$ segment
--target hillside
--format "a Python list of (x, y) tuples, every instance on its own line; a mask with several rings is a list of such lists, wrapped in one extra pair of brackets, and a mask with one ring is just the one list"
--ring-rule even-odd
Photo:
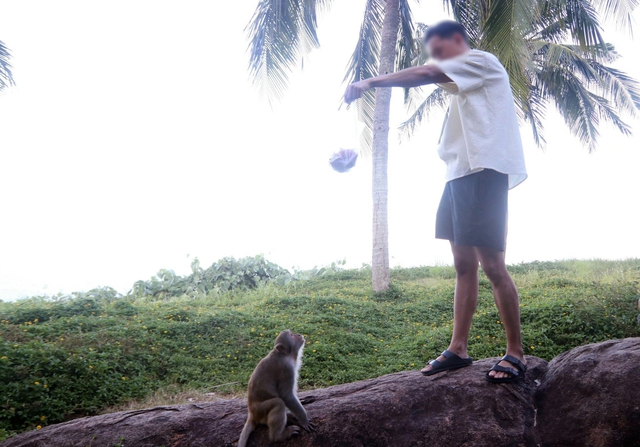
[[(303, 333), (308, 341), (299, 385), (305, 389), (355, 381), (419, 367), (446, 347), (451, 332), (454, 271), (450, 266), (392, 270), (393, 289), (382, 296), (371, 293), (369, 270), (328, 270), (303, 277), (294, 275), (286, 281), (260, 281), (254, 289), (223, 291), (216, 287), (174, 296), (168, 293), (134, 294), (120, 298), (108, 291), (57, 298), (34, 298), (0, 305), (0, 440), (13, 433), (104, 411), (109, 407), (148, 396), (159, 390), (175, 394), (185, 390), (214, 391), (221, 394), (242, 392), (256, 362), (270, 350), (275, 334), (287, 327)], [(520, 290), (525, 353), (548, 359), (575, 346), (610, 339), (640, 335), (637, 322), (640, 275), (640, 259), (624, 261), (573, 261), (528, 263), (509, 267)], [(470, 355), (479, 358), (501, 355), (504, 342), (502, 328), (487, 279), (481, 279), (479, 304), (471, 336)]]

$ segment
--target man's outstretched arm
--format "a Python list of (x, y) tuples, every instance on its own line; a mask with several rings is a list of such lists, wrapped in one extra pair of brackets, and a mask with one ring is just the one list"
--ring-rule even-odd
[(394, 73), (378, 76), (350, 84), (347, 88), (344, 97), (345, 102), (348, 104), (361, 97), (364, 93), (372, 88), (381, 87), (400, 87), (407, 88), (436, 83), (445, 83), (453, 81), (437, 67), (432, 65), (422, 65), (424, 66), (411, 67)]

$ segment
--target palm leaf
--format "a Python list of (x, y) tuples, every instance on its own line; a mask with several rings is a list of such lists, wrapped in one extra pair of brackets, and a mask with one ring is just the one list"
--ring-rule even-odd
[(404, 138), (410, 138), (419, 126), (424, 120), (428, 119), (431, 113), (437, 110), (442, 110), (449, 104), (449, 94), (442, 88), (438, 87), (429, 94), (415, 110), (406, 121), (401, 124), (399, 128), (401, 137)]
[(541, 12), (542, 21), (555, 21), (566, 31), (573, 42), (584, 48), (599, 45), (606, 49), (606, 43), (601, 33), (601, 28), (596, 11), (591, 0), (539, 0)]
[[(378, 70), (380, 51), (382, 22), (384, 18), (384, 12), (385, 4), (384, 0), (367, 0), (363, 21), (361, 25), (356, 46), (348, 64), (344, 82), (351, 83), (378, 75)], [(375, 104), (375, 92), (371, 90), (364, 94), (362, 98), (356, 102), (359, 121), (364, 124), (360, 137), (360, 145), (361, 151), (370, 152), (372, 144), (373, 117)]]
[(481, 24), (483, 19), (487, 14), (488, 8), (487, 1), (467, 0), (443, 0), (444, 7), (453, 17), (457, 21), (464, 27), (468, 34), (471, 46), (473, 48), (477, 47), (480, 40), (481, 40), (482, 28)]
[(557, 109), (564, 119), (571, 132), (578, 137), (581, 142), (587, 146), (590, 152), (594, 150), (597, 138), (599, 134), (597, 128), (599, 120), (598, 114), (590, 93), (573, 74), (561, 69), (550, 69), (541, 75), (539, 81), (541, 88), (542, 95), (553, 100)]
[(605, 19), (614, 21), (617, 26), (621, 29), (631, 33), (634, 24), (633, 15), (632, 15), (639, 3), (638, 0), (595, 0), (593, 1), (596, 6), (604, 15)]
[[(421, 33), (417, 32), (413, 21), (411, 9), (408, 0), (400, 0), (399, 5), (400, 26), (399, 27), (396, 48), (396, 65), (395, 72), (415, 65), (413, 64), (419, 57), (422, 52)], [(404, 100), (406, 107), (413, 107), (416, 102), (420, 100), (420, 89), (404, 88)]]
[(631, 135), (631, 127), (626, 123), (622, 119), (609, 100), (601, 96), (594, 93), (591, 93), (592, 100), (597, 106), (599, 117), (612, 124), (623, 134), (628, 136)]
[(521, 110), (526, 109), (529, 95), (529, 82), (524, 71), (530, 55), (525, 37), (533, 22), (537, 11), (534, 3), (530, 0), (500, 0), (491, 2), (488, 15), (482, 24), (482, 36), (479, 46), (495, 55), (501, 62), (509, 75), (511, 86), (515, 100)]
[(249, 46), (250, 57), (249, 64), (249, 74), (254, 83), (258, 85), (261, 91), (270, 101), (281, 98), (288, 85), (290, 72), (300, 59), (319, 44), (316, 32), (317, 28), (317, 14), (319, 9), (326, 8), (331, 0), (260, 0), (251, 20), (245, 29), (250, 41)]
[(396, 71), (398, 71), (412, 66), (417, 53), (420, 51), (419, 46), (416, 45), (416, 40), (415, 27), (413, 21), (411, 9), (408, 0), (400, 0), (399, 4), (400, 26), (398, 32), (398, 37), (396, 47)]
[(538, 147), (544, 147), (546, 143), (543, 132), (543, 122), (546, 110), (547, 102), (540, 94), (536, 87), (532, 85), (526, 107), (523, 111), (523, 115), (525, 119), (531, 126), (534, 141)]
[(608, 44), (605, 51), (599, 46), (589, 47), (583, 50), (580, 46), (548, 44), (545, 59), (545, 64), (558, 64), (564, 66), (580, 75), (584, 83), (590, 87), (595, 87), (599, 94), (605, 97), (615, 108), (633, 115), (640, 109), (640, 84), (622, 71), (612, 68), (604, 64), (614, 62), (619, 56), (612, 44)]
[(9, 50), (1, 40), (0, 42), (0, 91), (10, 86), (15, 85), (12, 72), (12, 67), (9, 61), (11, 56)]
[(589, 62), (594, 71), (599, 77), (602, 85), (601, 86), (604, 93), (612, 102), (617, 109), (624, 111), (634, 116), (640, 108), (640, 84), (625, 73), (619, 70), (604, 65), (596, 61)]

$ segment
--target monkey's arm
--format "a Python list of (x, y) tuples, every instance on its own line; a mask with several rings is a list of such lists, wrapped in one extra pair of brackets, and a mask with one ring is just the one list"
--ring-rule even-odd
[(310, 422), (306, 412), (302, 405), (295, 394), (291, 394), (282, 398), (287, 408), (295, 417), (298, 421), (301, 427), (307, 431), (312, 431), (315, 429), (314, 425)]

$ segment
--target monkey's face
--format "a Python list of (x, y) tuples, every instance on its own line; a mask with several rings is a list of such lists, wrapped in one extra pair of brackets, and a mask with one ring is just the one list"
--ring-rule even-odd
[(302, 334), (294, 333), (290, 330), (286, 330), (281, 332), (278, 336), (275, 341), (275, 349), (279, 352), (287, 354), (293, 353), (295, 354), (305, 345), (305, 340)]

